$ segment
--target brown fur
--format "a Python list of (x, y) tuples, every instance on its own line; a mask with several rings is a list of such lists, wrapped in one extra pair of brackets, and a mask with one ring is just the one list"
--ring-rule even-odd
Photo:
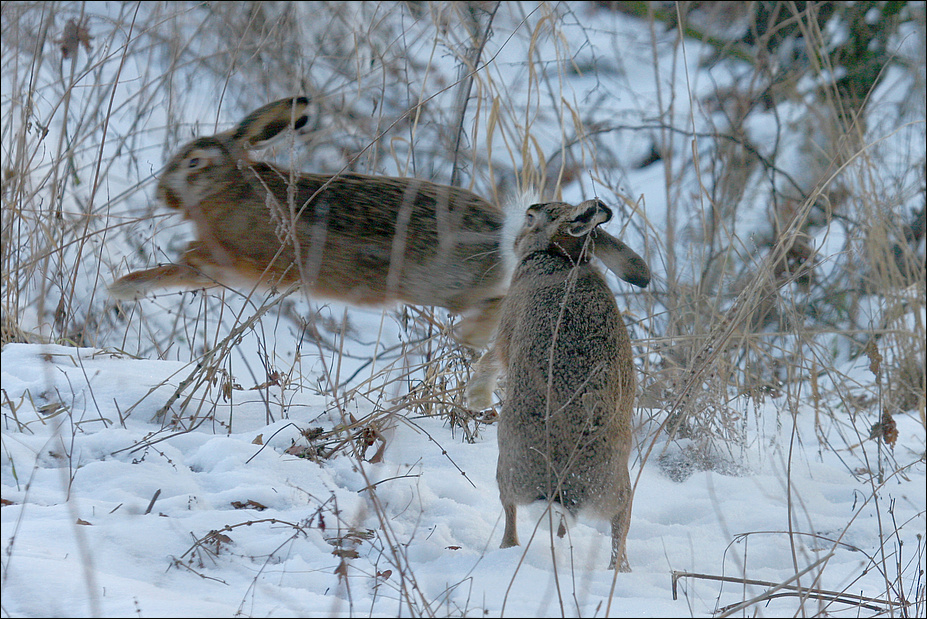
[[(136, 299), (159, 287), (204, 288), (219, 286), (245, 289), (283, 287), (298, 283), (310, 294), (362, 305), (381, 305), (396, 302), (443, 307), (463, 316), (455, 335), (464, 344), (479, 348), (487, 344), (498, 321), (498, 310), (510, 277), (499, 252), (504, 218), (503, 209), (466, 190), (415, 179), (355, 174), (325, 175), (294, 172), (250, 159), (248, 151), (265, 145), (289, 127), (298, 129), (307, 123), (308, 98), (298, 97), (275, 101), (248, 114), (234, 129), (187, 143), (166, 165), (156, 189), (160, 200), (193, 222), (197, 236), (177, 263), (132, 272), (116, 280), (108, 289), (118, 299)], [(636, 256), (618, 240), (600, 231), (599, 257), (618, 274), (637, 272), (621, 262)]]
[[(611, 218), (611, 211), (596, 199), (574, 206), (563, 203), (534, 204), (527, 211), (524, 225), (515, 240), (515, 256), (520, 260), (502, 305), (500, 324), (493, 347), (480, 359), (468, 390), (468, 399), (481, 408), (489, 403), (498, 372), (505, 371), (507, 385), (498, 427), (499, 454), (497, 480), (506, 518), (502, 547), (517, 545), (516, 506), (540, 499), (557, 501), (573, 513), (584, 507), (612, 521), (611, 567), (630, 572), (625, 549), (631, 509), (631, 489), (627, 465), (631, 447), (631, 418), (635, 394), (635, 378), (631, 346), (626, 326), (604, 278), (589, 262), (591, 247), (600, 233), (595, 227)], [(608, 263), (622, 266), (619, 276), (646, 286), (651, 275), (641, 257), (610, 236), (609, 245), (619, 251)]]
[(219, 286), (272, 288), (300, 283), (310, 294), (368, 306), (398, 302), (443, 307), (464, 316), (456, 336), (464, 343), (476, 347), (484, 346), (495, 327), (498, 305), (509, 281), (498, 256), (503, 214), (499, 207), (466, 190), (413, 179), (353, 174), (332, 175), (300, 174), (251, 160), (245, 151), (271, 139), (285, 129), (305, 124), (308, 101), (302, 97), (277, 101), (250, 113), (234, 130), (188, 143), (167, 164), (158, 184), (157, 195), (168, 207), (179, 209), (195, 226), (197, 238), (177, 263), (127, 274), (109, 286), (115, 298), (136, 299), (154, 288), (173, 287), (193, 288)]

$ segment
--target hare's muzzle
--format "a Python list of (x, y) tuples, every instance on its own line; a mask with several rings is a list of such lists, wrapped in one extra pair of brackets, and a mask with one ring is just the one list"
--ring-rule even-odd
[(156, 194), (158, 199), (169, 208), (176, 209), (181, 209), (183, 205), (181, 198), (162, 180), (158, 185)]

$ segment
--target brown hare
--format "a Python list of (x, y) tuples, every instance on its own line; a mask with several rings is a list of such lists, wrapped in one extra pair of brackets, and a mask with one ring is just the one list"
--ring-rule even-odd
[(272, 102), (251, 113), (232, 130), (188, 143), (166, 164), (156, 190), (159, 200), (178, 210), (195, 225), (196, 238), (177, 263), (129, 273), (115, 281), (108, 290), (118, 299), (137, 299), (153, 289), (169, 287), (204, 288), (213, 286), (283, 288), (298, 282), (309, 294), (361, 305), (379, 305), (395, 302), (442, 307), (463, 316), (455, 336), (463, 343), (476, 348), (486, 345), (495, 327), (498, 305), (509, 281), (500, 258), (500, 241), (504, 216), (502, 209), (466, 190), (414, 179), (354, 174), (329, 175), (298, 173), (248, 158), (247, 151), (262, 146), (288, 128), (298, 129), (307, 123), (308, 98), (296, 97)]
[(573, 514), (584, 507), (611, 520), (612, 542), (610, 568), (630, 572), (626, 554), (626, 537), (629, 525), (632, 499), (628, 468), (631, 445), (631, 418), (636, 386), (631, 345), (626, 326), (602, 274), (590, 262), (591, 251), (621, 278), (644, 288), (649, 282), (650, 272), (644, 261), (624, 244), (595, 228), (611, 219), (612, 212), (600, 200), (590, 200), (575, 206), (560, 202), (530, 205), (514, 244), (515, 258), (519, 261), (500, 311), (500, 321), (494, 344), (479, 361), (466, 393), (471, 406), (488, 407), (499, 371), (505, 371), (506, 381), (498, 427), (497, 481), (506, 519), (501, 548), (517, 545), (516, 506), (542, 499), (557, 501)]

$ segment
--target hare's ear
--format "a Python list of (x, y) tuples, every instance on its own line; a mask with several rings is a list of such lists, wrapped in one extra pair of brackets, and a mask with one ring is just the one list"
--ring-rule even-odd
[(574, 208), (571, 214), (569, 222), (567, 226), (567, 231), (571, 236), (578, 237), (584, 236), (601, 224), (610, 220), (612, 216), (612, 212), (601, 200), (593, 199), (581, 203)]
[(231, 133), (231, 139), (236, 143), (245, 148), (257, 148), (265, 146), (282, 132), (290, 127), (297, 130), (306, 125), (309, 120), (307, 110), (309, 103), (308, 97), (301, 96), (278, 100), (261, 107), (246, 116)]
[(644, 288), (650, 283), (650, 271), (645, 261), (624, 243), (603, 230), (597, 230), (594, 239), (594, 253), (605, 265), (611, 271), (620, 278), (634, 285)]

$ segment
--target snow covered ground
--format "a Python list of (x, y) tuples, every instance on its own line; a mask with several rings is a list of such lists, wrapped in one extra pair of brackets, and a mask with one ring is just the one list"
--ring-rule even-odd
[[(2, 352), (3, 411), (2, 518), (4, 544), (3, 609), (6, 616), (393, 616), (397, 615), (482, 616), (708, 616), (720, 607), (760, 594), (767, 587), (682, 578), (674, 601), (671, 575), (676, 571), (747, 578), (778, 583), (815, 564), (795, 585), (881, 598), (887, 581), (896, 582), (900, 562), (904, 575), (898, 583), (911, 596), (924, 585), (912, 564), (923, 563), (925, 484), (923, 428), (914, 415), (897, 418), (899, 438), (892, 454), (883, 456), (891, 472), (881, 484), (868, 472), (878, 469), (875, 444), (849, 451), (822, 444), (839, 432), (826, 418), (816, 433), (813, 410), (781, 411), (782, 398), (742, 404), (752, 430), (739, 475), (697, 470), (678, 482), (652, 457), (642, 469), (636, 456), (631, 471), (637, 485), (628, 547), (633, 573), (616, 575), (607, 569), (609, 541), (606, 523), (583, 517), (566, 521), (566, 536), (557, 537), (559, 514), (552, 531), (542, 503), (519, 511), (522, 547), (499, 550), (501, 509), (494, 480), (496, 448), (494, 425), (482, 426), (477, 439), (469, 444), (439, 419), (396, 416), (383, 432), (387, 443), (382, 462), (374, 464), (343, 455), (318, 463), (286, 453), (291, 444), (308, 445), (299, 429), (340, 423), (321, 395), (293, 394), (286, 418), (267, 423), (265, 405), (250, 390), (232, 392), (228, 428), (204, 427), (187, 433), (162, 433), (154, 416), (189, 370), (180, 362), (136, 360), (93, 349), (9, 344)], [(805, 612), (852, 616), (860, 611), (844, 604), (804, 599)], [(787, 596), (762, 607), (764, 616), (793, 615), (803, 602)]]

